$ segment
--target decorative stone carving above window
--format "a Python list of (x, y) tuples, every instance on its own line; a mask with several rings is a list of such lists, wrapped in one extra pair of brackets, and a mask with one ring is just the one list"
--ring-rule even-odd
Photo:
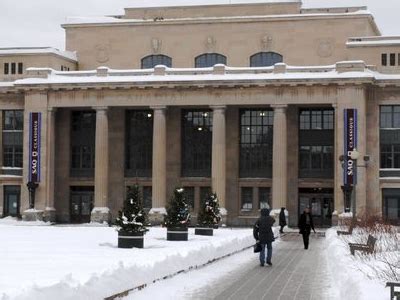
[(212, 36), (208, 36), (210, 37), (207, 37), (205, 42), (206, 48), (207, 51), (210, 52), (214, 52), (216, 44), (216, 39)]
[(151, 41), (151, 48), (154, 54), (160, 53), (162, 45), (162, 41), (160, 39), (156, 38), (152, 38)]
[(272, 46), (273, 40), (272, 36), (267, 35), (263, 35), (260, 40), (261, 48), (263, 50), (268, 50), (272, 49)]
[(108, 61), (109, 59), (109, 47), (108, 45), (100, 44), (95, 46), (95, 53), (96, 61), (100, 63), (104, 63)]

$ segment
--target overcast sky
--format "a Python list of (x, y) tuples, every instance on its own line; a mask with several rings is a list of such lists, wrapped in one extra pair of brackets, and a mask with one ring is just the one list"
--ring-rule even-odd
[[(5, 47), (44, 46), (52, 46), (60, 49), (64, 49), (64, 31), (59, 25), (65, 22), (67, 16), (91, 16), (123, 14), (123, 8), (127, 7), (179, 5), (206, 4), (236, 3), (257, 2), (268, 2), (268, 0), (147, 0), (0, 0), (0, 48)], [(398, 14), (400, 10), (400, 0), (303, 0), (304, 7), (316, 7), (353, 6), (365, 5), (375, 16), (377, 23), (383, 34), (388, 35), (400, 35), (400, 21), (398, 21)]]

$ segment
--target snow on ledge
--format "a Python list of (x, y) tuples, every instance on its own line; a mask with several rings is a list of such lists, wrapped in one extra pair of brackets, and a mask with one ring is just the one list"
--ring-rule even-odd
[(62, 51), (58, 49), (51, 47), (20, 47), (18, 48), (0, 48), (0, 56), (17, 55), (33, 55), (52, 54), (77, 62), (77, 56), (76, 52), (66, 51)]

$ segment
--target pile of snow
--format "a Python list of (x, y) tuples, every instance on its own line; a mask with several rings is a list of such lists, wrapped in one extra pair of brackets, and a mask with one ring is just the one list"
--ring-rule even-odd
[(49, 222), (39, 221), (22, 221), (19, 219), (14, 217), (8, 216), (9, 217), (1, 218), (0, 219), (0, 226), (3, 225), (23, 226), (48, 226), (53, 225)]
[(340, 299), (379, 300), (386, 300), (389, 296), (389, 290), (385, 289), (385, 285), (377, 279), (368, 278), (363, 270), (366, 270), (362, 261), (356, 256), (351, 256), (348, 244), (340, 237), (337, 236), (336, 229), (330, 229), (326, 232), (327, 252), (327, 263), (334, 280), (331, 284), (332, 291), (339, 292)]
[(117, 231), (111, 227), (51, 226), (32, 227), (26, 226), (13, 226), (0, 224), (2, 243), (0, 249), (0, 299), (37, 299), (75, 299), (101, 299), (132, 288), (150, 283), (157, 279), (200, 265), (250, 246), (254, 243), (251, 229), (222, 229), (214, 230), (214, 237), (194, 236), (194, 229), (189, 229), (189, 242), (176, 242), (166, 241), (166, 228), (151, 228), (149, 233), (145, 235), (145, 249), (117, 249)]

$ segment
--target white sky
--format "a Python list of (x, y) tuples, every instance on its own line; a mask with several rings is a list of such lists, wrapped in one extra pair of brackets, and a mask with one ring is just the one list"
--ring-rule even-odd
[[(59, 25), (65, 22), (67, 16), (83, 16), (123, 14), (123, 8), (139, 6), (210, 4), (256, 2), (266, 2), (269, 0), (0, 0), (0, 48), (5, 47), (44, 46), (52, 46), (60, 49), (64, 49), (64, 31)], [(400, 10), (400, 0), (303, 0), (304, 7), (317, 7), (354, 6), (365, 5), (375, 16), (378, 26), (384, 35), (400, 35), (400, 21), (398, 21), (398, 13)]]

